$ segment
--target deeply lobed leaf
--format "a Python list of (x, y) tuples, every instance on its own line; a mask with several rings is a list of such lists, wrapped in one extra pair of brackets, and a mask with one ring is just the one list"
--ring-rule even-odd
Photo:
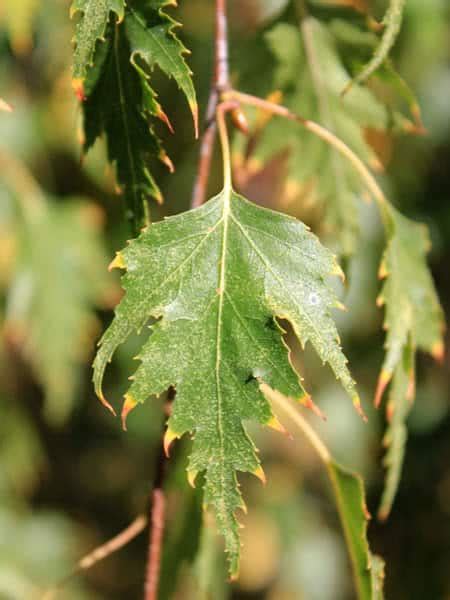
[(384, 440), (389, 449), (386, 459), (387, 471), (387, 486), (380, 511), (380, 517), (387, 518), (397, 489), (403, 459), (406, 436), (405, 420), (409, 412), (409, 406), (414, 397), (415, 380), (414, 369), (416, 349), (432, 354), (437, 359), (441, 359), (444, 351), (442, 336), (444, 329), (444, 317), (426, 259), (430, 244), (426, 228), (409, 220), (390, 206), (385, 208), (384, 214), (389, 234), (388, 244), (380, 269), (380, 276), (386, 279), (377, 304), (386, 306), (386, 310), (384, 326), (387, 331), (386, 344), (386, 354), (379, 380), (376, 397), (376, 405), (380, 403), (384, 390), (394, 376), (394, 380), (388, 405), (388, 417), (390, 424)]
[(162, 200), (161, 193), (150, 171), (150, 161), (155, 158), (161, 160), (172, 170), (172, 163), (162, 148), (161, 143), (152, 126), (154, 118), (163, 120), (171, 130), (170, 122), (158, 102), (156, 91), (152, 88), (151, 74), (155, 66), (174, 79), (186, 97), (193, 116), (196, 133), (198, 127), (197, 105), (191, 72), (184, 58), (187, 51), (174, 32), (177, 23), (162, 9), (173, 3), (168, 0), (143, 0), (125, 5), (123, 0), (76, 0), (72, 6), (72, 15), (81, 14), (76, 27), (74, 61), (74, 85), (79, 97), (84, 100), (85, 130), (86, 135), (85, 150), (89, 149), (99, 136), (106, 134), (109, 160), (115, 163), (119, 185), (124, 193), (128, 216), (136, 233), (149, 222), (147, 201), (151, 196), (158, 201)]
[(205, 473), (205, 503), (212, 506), (229, 555), (231, 574), (237, 573), (240, 547), (235, 510), (244, 507), (236, 477), (236, 471), (248, 471), (263, 477), (254, 447), (247, 435), (244, 422), (250, 420), (273, 425), (273, 414), (259, 387), (261, 381), (288, 396), (308, 402), (309, 398), (290, 362), (282, 331), (276, 319), (288, 319), (303, 346), (310, 341), (322, 361), (329, 364), (358, 408), (359, 400), (329, 310), (340, 305), (326, 281), (328, 275), (341, 273), (333, 256), (302, 223), (290, 217), (257, 207), (227, 189), (201, 208), (152, 225), (117, 256), (114, 265), (126, 268), (123, 284), (126, 294), (116, 311), (115, 318), (103, 337), (94, 364), (94, 381), (97, 393), (104, 400), (101, 389), (104, 371), (116, 348), (150, 319), (155, 319), (151, 335), (139, 354), (140, 365), (126, 394), (123, 415), (153, 394), (160, 394), (172, 386), (176, 388), (176, 398), (166, 434), (166, 444), (188, 432), (195, 437), (187, 471), (192, 482), (200, 471)]

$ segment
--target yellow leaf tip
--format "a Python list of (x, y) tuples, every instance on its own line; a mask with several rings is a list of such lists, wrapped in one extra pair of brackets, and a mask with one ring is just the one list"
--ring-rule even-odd
[(78, 100), (82, 102), (86, 100), (86, 98), (84, 90), (84, 83), (83, 79), (79, 78), (75, 78), (73, 79), (72, 80), (72, 87)]
[(375, 408), (379, 408), (383, 396), (386, 388), (390, 381), (392, 376), (391, 372), (384, 370), (382, 370), (379, 377), (376, 391), (375, 395), (374, 404)]
[(312, 411), (313, 413), (324, 421), (328, 421), (326, 416), (321, 410), (314, 402), (309, 394), (307, 394), (301, 398), (299, 400), (302, 405), (306, 408)]
[(198, 471), (192, 470), (187, 470), (187, 476), (188, 482), (191, 487), (195, 489), (196, 486), (195, 485), (196, 478), (198, 474)]
[(445, 346), (443, 341), (439, 340), (432, 346), (431, 353), (432, 357), (438, 362), (442, 364), (444, 360), (445, 356)]
[(273, 429), (273, 430), (283, 434), (292, 439), (291, 435), (288, 431), (281, 423), (276, 416), (273, 415), (270, 419), (266, 424), (269, 428)]
[(114, 409), (111, 404), (107, 401), (102, 392), (101, 391), (98, 395), (98, 397), (102, 404), (116, 417), (117, 415)]
[(362, 407), (361, 402), (359, 395), (355, 394), (352, 399), (354, 407), (364, 422), (367, 423), (368, 419)]
[(2, 99), (0, 97), (0, 110), (7, 112), (12, 112), (13, 110), (11, 106)]
[(175, 432), (169, 427), (168, 427), (165, 433), (163, 441), (163, 445), (165, 454), (168, 459), (170, 455), (170, 448), (174, 440), (179, 438), (181, 436)]
[(125, 399), (123, 405), (121, 414), (122, 426), (123, 430), (127, 432), (127, 418), (130, 412), (136, 407), (138, 403), (129, 393), (124, 396)]
[(262, 467), (263, 466), (258, 466), (253, 472), (252, 470), (252, 474), (260, 480), (263, 485), (266, 485), (267, 481), (267, 479), (264, 471)]
[(126, 264), (124, 260), (123, 255), (119, 252), (117, 252), (115, 257), (111, 263), (109, 264), (108, 269), (110, 271), (117, 268), (120, 269), (124, 269), (126, 268)]

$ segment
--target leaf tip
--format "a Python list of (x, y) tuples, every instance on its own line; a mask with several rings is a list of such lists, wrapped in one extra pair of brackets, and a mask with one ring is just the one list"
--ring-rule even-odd
[(359, 415), (366, 424), (368, 420), (368, 419), (362, 407), (360, 398), (358, 394), (353, 394), (352, 399), (353, 405)]
[(168, 427), (165, 433), (163, 441), (163, 445), (165, 454), (168, 459), (170, 456), (170, 448), (174, 440), (179, 438), (180, 436), (179, 434), (174, 431), (169, 427)]
[(281, 423), (275, 415), (272, 415), (272, 416), (266, 424), (266, 426), (273, 430), (283, 434), (284, 435), (292, 439), (292, 435), (290, 433)]
[(378, 409), (381, 403), (382, 398), (384, 394), (385, 390), (391, 379), (392, 375), (390, 372), (383, 369), (380, 374), (377, 385), (374, 402), (374, 406)]
[(301, 398), (300, 398), (299, 402), (308, 409), (312, 411), (313, 413), (324, 421), (328, 421), (326, 416), (321, 410), (314, 402), (312, 399), (311, 395), (307, 394), (306, 395)]
[(189, 470), (188, 468), (187, 473), (187, 477), (189, 485), (190, 485), (194, 490), (196, 486), (195, 484), (196, 478), (198, 474), (198, 471), (194, 470)]
[(72, 81), (72, 87), (78, 100), (82, 102), (86, 100), (86, 98), (84, 90), (84, 83), (83, 79), (79, 78), (73, 78)]
[(124, 260), (123, 255), (119, 252), (117, 252), (115, 258), (111, 262), (108, 267), (108, 270), (111, 271), (116, 268), (120, 269), (124, 269), (126, 268), (126, 264)]
[(130, 412), (137, 406), (138, 402), (129, 394), (125, 394), (124, 398), (125, 398), (123, 405), (121, 414), (122, 426), (123, 430), (127, 432), (127, 418)]
[(107, 401), (102, 392), (101, 391), (97, 393), (99, 399), (103, 405), (105, 407), (112, 413), (115, 418), (117, 415), (114, 409), (111, 404)]
[(443, 341), (442, 340), (438, 340), (438, 341), (434, 343), (431, 349), (431, 354), (434, 359), (439, 363), (441, 364), (444, 362), (445, 352), (445, 346)]
[(267, 479), (264, 471), (261, 465), (259, 465), (256, 469), (252, 471), (252, 474), (260, 480), (263, 485), (266, 485), (267, 481)]
[(12, 108), (7, 102), (0, 98), (0, 110), (7, 112), (12, 112), (13, 110)]

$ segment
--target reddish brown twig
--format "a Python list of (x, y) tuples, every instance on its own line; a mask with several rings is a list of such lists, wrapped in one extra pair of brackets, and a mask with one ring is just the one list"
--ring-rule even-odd
[(216, 0), (215, 21), (215, 59), (214, 74), (206, 114), (206, 126), (203, 134), (200, 148), (198, 168), (192, 196), (191, 207), (195, 208), (201, 206), (205, 201), (217, 130), (215, 118), (217, 106), (220, 100), (221, 93), (230, 88), (229, 77), (228, 36), (226, 0)]
[(145, 588), (145, 600), (156, 600), (158, 593), (162, 546), (165, 524), (165, 497), (162, 488), (155, 488), (153, 491), (153, 497), (151, 513), (151, 525), (149, 555), (147, 565), (146, 581)]
[(73, 570), (63, 579), (50, 589), (43, 594), (42, 600), (53, 600), (58, 592), (76, 575), (81, 572), (89, 569), (112, 554), (116, 552), (129, 543), (141, 533), (146, 527), (149, 519), (144, 515), (140, 515), (127, 527), (118, 534), (80, 559)]

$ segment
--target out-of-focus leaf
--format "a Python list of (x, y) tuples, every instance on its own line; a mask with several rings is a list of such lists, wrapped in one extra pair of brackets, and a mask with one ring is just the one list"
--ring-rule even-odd
[(390, 0), (389, 7), (383, 20), (383, 24), (385, 28), (379, 44), (376, 49), (372, 59), (355, 78), (354, 81), (349, 83), (344, 89), (344, 94), (348, 91), (354, 83), (363, 83), (377, 70), (388, 57), (391, 50), (394, 45), (401, 28), (404, 8), (406, 0)]
[(46, 396), (46, 415), (52, 422), (61, 422), (67, 417), (72, 407), (73, 398), (79, 382), (80, 366), (89, 356), (90, 346), (97, 329), (97, 321), (93, 312), (94, 306), (106, 306), (112, 303), (114, 292), (106, 271), (107, 260), (100, 233), (99, 209), (85, 202), (74, 201), (63, 204), (46, 204), (35, 214), (33, 219), (26, 221), (20, 234), (20, 256), (9, 292), (5, 328), (6, 335), (21, 347), (35, 374), (37, 380), (43, 384)]
[(113, 264), (127, 270), (122, 282), (127, 293), (116, 311), (115, 319), (103, 336), (94, 365), (94, 381), (97, 393), (104, 402), (101, 387), (104, 371), (116, 348), (151, 318), (159, 319), (139, 356), (141, 364), (125, 397), (123, 417), (139, 403), (174, 386), (177, 392), (165, 439), (166, 445), (190, 431), (195, 436), (188, 469), (189, 477), (193, 482), (198, 473), (205, 472), (205, 504), (213, 507), (220, 532), (224, 537), (232, 576), (238, 572), (240, 545), (235, 511), (244, 506), (236, 478), (236, 471), (251, 472), (263, 478), (258, 458), (242, 423), (247, 418), (270, 426), (273, 414), (259, 389), (258, 379), (290, 396), (301, 399), (306, 404), (312, 404), (291, 364), (276, 317), (288, 319), (303, 346), (309, 341), (323, 362), (327, 362), (359, 410), (360, 403), (330, 312), (340, 305), (326, 280), (329, 275), (341, 273), (333, 255), (297, 220), (253, 205), (227, 188), (201, 208), (152, 225), (117, 256)]
[[(267, 34), (267, 40), (278, 62), (272, 87), (284, 91), (284, 104), (302, 116), (317, 121), (338, 136), (363, 160), (374, 166), (379, 166), (379, 162), (364, 136), (364, 126), (382, 130), (386, 123), (386, 112), (370, 92), (356, 85), (343, 100), (340, 96), (341, 89), (350, 79), (336, 52), (332, 37), (323, 25), (310, 16), (302, 21), (302, 36), (295, 26), (279, 24)], [(358, 234), (358, 200), (363, 190), (361, 180), (344, 158), (315, 136), (280, 119), (273, 119), (267, 125), (262, 135), (258, 136), (256, 147), (246, 165), (255, 171), (287, 147), (290, 151), (288, 175), (284, 190), (289, 206), (302, 197), (302, 204), (319, 203), (325, 213), (325, 228), (333, 233), (332, 240), (341, 254), (348, 256), (354, 252)]]
[(22, 55), (27, 53), (32, 49), (33, 35), (33, 28), (35, 16), (40, 8), (40, 4), (38, 0), (2, 0), (2, 4), (0, 7), (0, 23), (4, 23), (8, 32), (14, 52), (18, 55)]
[(395, 494), (402, 462), (406, 435), (403, 427), (408, 411), (406, 401), (414, 399), (415, 387), (414, 365), (416, 349), (429, 353), (439, 360), (443, 358), (444, 348), (442, 336), (445, 327), (443, 314), (431, 275), (426, 262), (426, 256), (430, 246), (427, 230), (423, 225), (415, 223), (406, 218), (391, 206), (385, 207), (384, 215), (388, 232), (388, 244), (380, 268), (380, 278), (387, 278), (377, 301), (379, 306), (386, 305), (386, 310), (384, 326), (387, 331), (386, 344), (386, 354), (379, 379), (375, 401), (376, 405), (380, 404), (383, 393), (394, 375), (395, 379), (388, 404), (388, 420), (393, 419), (384, 441), (389, 448), (386, 464), (388, 468), (387, 479), (387, 487), (380, 511), (380, 518), (387, 518)]
[[(0, 425), (2, 467), (0, 471), (0, 493), (3, 498), (27, 496), (37, 482), (45, 459), (39, 438), (32, 424), (23, 412), (15, 407), (11, 399), (3, 396), (0, 403), (3, 415)], [(1, 373), (3, 377), (7, 373)]]
[[(56, 513), (46, 512), (31, 514), (26, 511), (3, 504), (0, 508), (0, 583), (0, 598), (7, 600), (22, 600), (30, 598), (42, 598), (45, 590), (56, 581), (67, 575), (75, 563), (79, 551), (76, 540), (76, 529), (69, 521)], [(64, 592), (63, 597), (68, 600), (95, 600), (97, 596), (92, 590), (88, 591), (77, 582)]]
[(299, 412), (285, 396), (263, 384), (262, 388), (265, 394), (275, 407), (277, 415), (281, 412), (295, 424), (300, 434), (304, 435), (314, 449), (326, 468), (332, 487), (346, 541), (347, 548), (351, 559), (356, 589), (359, 600), (381, 600), (383, 584), (383, 562), (381, 558), (373, 555), (370, 549), (367, 537), (367, 527), (370, 516), (367, 509), (363, 481), (361, 477), (338, 464), (317, 434)]
[(331, 459), (327, 466), (330, 478), (332, 483), (340, 517), (353, 567), (357, 592), (359, 600), (382, 600), (383, 595), (384, 563), (380, 557), (374, 556), (370, 550), (367, 538), (367, 524), (370, 516), (367, 510), (363, 482), (361, 477), (347, 470)]

